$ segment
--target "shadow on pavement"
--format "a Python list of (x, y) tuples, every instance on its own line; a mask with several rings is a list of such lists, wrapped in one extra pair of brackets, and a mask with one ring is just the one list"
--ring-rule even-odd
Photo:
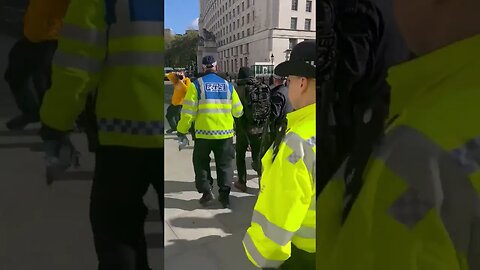
[(240, 230), (233, 234), (223, 237), (216, 235), (207, 236), (194, 240), (176, 239), (170, 240), (168, 245), (165, 249), (166, 258), (165, 261), (165, 269), (177, 269), (182, 270), (186, 269), (205, 270), (252, 270), (257, 269), (248, 260), (244, 252), (242, 242), (244, 235), (244, 231)]
[(10, 143), (0, 144), (0, 149), (10, 149), (27, 148), (33, 152), (44, 152), (44, 146), (42, 142), (34, 142), (30, 143)]

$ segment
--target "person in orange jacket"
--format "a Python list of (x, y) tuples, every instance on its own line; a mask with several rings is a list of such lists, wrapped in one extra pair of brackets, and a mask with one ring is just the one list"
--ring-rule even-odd
[(167, 109), (166, 117), (168, 122), (171, 128), (165, 132), (168, 134), (170, 134), (176, 131), (177, 124), (180, 119), (180, 115), (184, 98), (186, 94), (188, 86), (191, 84), (189, 77), (185, 77), (181, 74), (172, 72), (167, 74), (167, 78), (173, 83), (174, 87), (174, 92), (172, 97), (170, 106)]
[[(21, 114), (13, 118), (6, 123), (7, 128), (11, 130), (20, 130), (30, 123), (39, 122), (39, 110), (44, 93), (51, 87), (51, 64), (56, 50), (59, 33), (63, 26), (63, 19), (69, 6), (70, 0), (30, 0), (24, 18), (23, 37), (16, 42), (9, 53), (9, 63), (4, 77), (7, 82), (14, 97), (17, 106), (21, 112)], [(34, 90), (30, 89), (30, 81), (33, 80)]]

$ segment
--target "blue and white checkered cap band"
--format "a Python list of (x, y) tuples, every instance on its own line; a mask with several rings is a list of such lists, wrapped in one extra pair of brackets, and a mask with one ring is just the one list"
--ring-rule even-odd
[(229, 135), (234, 133), (234, 130), (232, 129), (230, 130), (196, 130), (196, 134), (209, 135), (213, 135), (211, 136), (218, 135)]
[(128, 134), (133, 135), (163, 135), (164, 131), (164, 125), (163, 121), (139, 121), (116, 119), (108, 119), (102, 118), (97, 121), (99, 131), (106, 132), (111, 132)]
[(212, 64), (205, 65), (201, 65), (205, 68), (218, 66), (217, 65), (217, 62), (213, 62)]

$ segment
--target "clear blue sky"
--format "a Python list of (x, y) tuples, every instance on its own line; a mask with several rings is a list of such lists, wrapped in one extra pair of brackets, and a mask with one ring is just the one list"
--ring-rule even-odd
[[(199, 17), (200, 10), (199, 5), (199, 0), (165, 0), (165, 28), (171, 28), (177, 34), (183, 34), (187, 29), (193, 25), (195, 20)], [(197, 29), (197, 27), (194, 28)]]

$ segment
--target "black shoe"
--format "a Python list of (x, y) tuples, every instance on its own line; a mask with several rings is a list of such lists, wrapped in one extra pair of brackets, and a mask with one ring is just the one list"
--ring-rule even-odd
[(230, 208), (230, 205), (229, 198), (224, 198), (226, 199), (219, 200), (222, 205), (222, 207), (228, 209), (226, 208)]
[(210, 191), (211, 192), (207, 192), (203, 193), (203, 195), (200, 199), (200, 201), (199, 199), (200, 204), (204, 205), (213, 200), (214, 198), (214, 196), (212, 192)]
[(177, 130), (173, 129), (169, 129), (166, 131), (167, 134), (171, 134)]
[(10, 130), (22, 130), (31, 122), (28, 118), (23, 115), (20, 115), (13, 118), (6, 123), (6, 127)]
[(222, 194), (219, 196), (219, 200), (223, 207), (224, 208), (230, 208), (229, 194), (228, 196), (228, 194), (224, 195), (226, 194)]

